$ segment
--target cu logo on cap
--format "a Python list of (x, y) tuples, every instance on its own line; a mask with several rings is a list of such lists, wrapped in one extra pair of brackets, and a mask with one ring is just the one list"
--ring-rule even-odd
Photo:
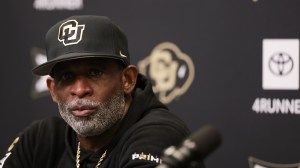
[(269, 60), (269, 68), (271, 72), (275, 75), (279, 76), (283, 76), (287, 75), (292, 71), (294, 64), (292, 57), (288, 54), (283, 52), (277, 52), (272, 55)]
[(76, 44), (80, 42), (82, 38), (83, 31), (85, 27), (85, 25), (78, 25), (78, 22), (75, 20), (69, 20), (61, 24), (60, 28), (59, 26), (58, 40), (64, 44), (66, 46)]

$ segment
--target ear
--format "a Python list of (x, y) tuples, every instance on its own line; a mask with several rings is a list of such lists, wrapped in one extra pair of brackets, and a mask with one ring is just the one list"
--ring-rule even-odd
[(136, 84), (138, 73), (138, 71), (136, 67), (137, 66), (131, 65), (127, 66), (123, 71), (123, 76), (122, 78), (124, 91), (126, 94), (130, 94), (134, 89)]
[(56, 102), (57, 102), (57, 97), (55, 93), (55, 82), (53, 78), (52, 77), (48, 77), (47, 80), (47, 84), (48, 90), (49, 90), (53, 101)]

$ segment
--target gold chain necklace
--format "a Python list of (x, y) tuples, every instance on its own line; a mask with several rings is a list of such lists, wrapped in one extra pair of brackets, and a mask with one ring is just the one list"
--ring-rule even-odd
[[(78, 142), (77, 150), (76, 157), (76, 168), (80, 168), (80, 142)], [(102, 155), (99, 160), (95, 168), (99, 168), (102, 162), (106, 155), (107, 149)]]

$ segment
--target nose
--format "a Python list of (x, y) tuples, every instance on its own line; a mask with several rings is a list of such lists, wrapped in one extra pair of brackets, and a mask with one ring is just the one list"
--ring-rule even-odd
[(76, 97), (81, 98), (92, 95), (92, 92), (93, 90), (88, 81), (89, 80), (82, 76), (77, 76), (72, 85), (71, 91), (71, 95), (74, 96), (78, 96)]

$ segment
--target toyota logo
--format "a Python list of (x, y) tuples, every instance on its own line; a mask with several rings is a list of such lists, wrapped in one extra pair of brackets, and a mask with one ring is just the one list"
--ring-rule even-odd
[(284, 52), (276, 52), (278, 53), (274, 53), (270, 58), (268, 63), (270, 71), (275, 75), (278, 76), (285, 76), (289, 74), (292, 71), (294, 64), (292, 57), (288, 54)]

